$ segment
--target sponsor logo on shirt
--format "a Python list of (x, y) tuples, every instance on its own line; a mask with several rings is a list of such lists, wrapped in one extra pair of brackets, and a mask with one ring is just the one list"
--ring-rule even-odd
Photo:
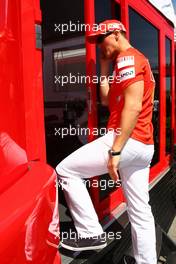
[(130, 68), (125, 69), (119, 72), (120, 80), (120, 81), (124, 81), (128, 79), (130, 79), (135, 77), (135, 68), (134, 67), (130, 67)]
[(117, 65), (118, 69), (120, 69), (127, 66), (133, 66), (134, 64), (134, 56), (123, 56), (125, 57), (118, 58), (117, 61)]

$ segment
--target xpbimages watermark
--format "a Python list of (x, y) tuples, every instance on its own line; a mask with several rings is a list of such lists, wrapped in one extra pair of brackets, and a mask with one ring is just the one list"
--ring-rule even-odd
[[(111, 179), (99, 179), (94, 178), (90, 179), (82, 179), (82, 180), (84, 184), (87, 188), (98, 188), (103, 191), (106, 190), (108, 189), (106, 188), (117, 188), (121, 187), (121, 180), (119, 180), (119, 179), (115, 181)], [(64, 190), (67, 186), (67, 188), (70, 186), (77, 186), (77, 182), (78, 180), (77, 178), (69, 179), (71, 178), (65, 179), (60, 179), (59, 176), (56, 182), (56, 185), (62, 189), (60, 190)]]
[(112, 75), (105, 77), (107, 76), (102, 76), (98, 77), (97, 75), (89, 76), (81, 75), (78, 71), (77, 75), (72, 75), (74, 74), (70, 73), (67, 75), (55, 75), (54, 78), (54, 83), (63, 86), (66, 84), (87, 84), (92, 82), (92, 83), (96, 84), (101, 83), (102, 86), (106, 85), (106, 80), (109, 84), (116, 83), (120, 83), (120, 80), (121, 76), (116, 75)]
[[(92, 238), (96, 240), (97, 238), (101, 238), (102, 242), (104, 241), (105, 242), (108, 240), (115, 240), (113, 239), (120, 240), (122, 237), (122, 232), (120, 231), (115, 232), (109, 231), (110, 232), (105, 232), (100, 235), (89, 236), (85, 237), (88, 238), (89, 240), (89, 238), (93, 239)], [(61, 239), (60, 240), (64, 242), (64, 240), (66, 240), (71, 239), (76, 241), (78, 237), (79, 238), (84, 238), (84, 236), (81, 236), (83, 235), (77, 233), (77, 232), (70, 230), (69, 231), (61, 232), (59, 232), (57, 236)]]
[(56, 136), (61, 136), (61, 138), (65, 138), (64, 137), (69, 135), (70, 136), (76, 136), (74, 135), (81, 136), (86, 136), (90, 135), (99, 136), (103, 136), (107, 133), (111, 131), (115, 132), (117, 135), (121, 135), (121, 128), (104, 128), (106, 127), (99, 128), (95, 127), (91, 129), (88, 127), (80, 127), (79, 123), (76, 127), (74, 127), (71, 125), (70, 125), (67, 127), (62, 127), (56, 128), (55, 126), (54, 131), (55, 131), (54, 134)]
[(112, 31), (116, 28), (116, 24), (113, 23), (109, 24), (105, 24), (101, 23), (100, 25), (95, 23), (91, 24), (82, 23), (81, 24), (79, 20), (75, 22), (72, 22), (70, 19), (69, 23), (55, 23), (54, 26), (54, 31), (57, 32), (62, 35), (66, 33), (67, 32), (93, 32), (102, 31), (102, 33), (104, 33), (108, 31)]

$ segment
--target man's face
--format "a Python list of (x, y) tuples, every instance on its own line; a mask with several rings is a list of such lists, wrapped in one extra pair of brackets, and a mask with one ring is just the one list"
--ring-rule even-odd
[(101, 52), (105, 59), (111, 59), (113, 60), (116, 56), (118, 51), (117, 46), (117, 35), (113, 33), (110, 33), (112, 34), (103, 37), (102, 35), (102, 39), (101, 43), (97, 43), (99, 48), (100, 48)]

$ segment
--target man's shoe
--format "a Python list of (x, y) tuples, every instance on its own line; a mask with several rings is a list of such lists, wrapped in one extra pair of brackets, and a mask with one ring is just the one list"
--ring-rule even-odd
[(46, 243), (50, 246), (55, 247), (53, 248), (58, 248), (59, 246), (59, 241), (60, 241), (58, 236), (56, 236), (48, 231), (47, 238), (46, 239)]
[(134, 258), (130, 256), (124, 256), (124, 259), (123, 257), (124, 264), (135, 264), (136, 263)]
[(78, 251), (93, 250), (101, 249), (107, 246), (106, 238), (105, 237), (105, 233), (102, 233), (104, 234), (97, 236), (89, 237), (83, 238), (85, 237), (79, 237), (67, 239), (64, 239), (60, 244), (63, 248), (74, 251)]

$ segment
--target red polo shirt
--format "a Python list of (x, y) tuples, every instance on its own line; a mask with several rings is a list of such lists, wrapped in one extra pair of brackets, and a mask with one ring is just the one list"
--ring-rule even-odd
[(114, 82), (110, 85), (109, 94), (109, 107), (110, 115), (107, 126), (107, 129), (116, 129), (120, 128), (120, 124), (121, 114), (124, 104), (124, 89), (133, 83), (142, 80), (144, 81), (144, 91), (142, 105), (142, 111), (141, 111), (136, 124), (130, 136), (130, 137), (140, 141), (146, 144), (154, 144), (153, 135), (153, 126), (152, 121), (153, 105), (154, 95), (155, 83), (148, 59), (141, 53), (137, 49), (130, 47), (125, 51), (121, 52), (117, 57), (114, 70)]

